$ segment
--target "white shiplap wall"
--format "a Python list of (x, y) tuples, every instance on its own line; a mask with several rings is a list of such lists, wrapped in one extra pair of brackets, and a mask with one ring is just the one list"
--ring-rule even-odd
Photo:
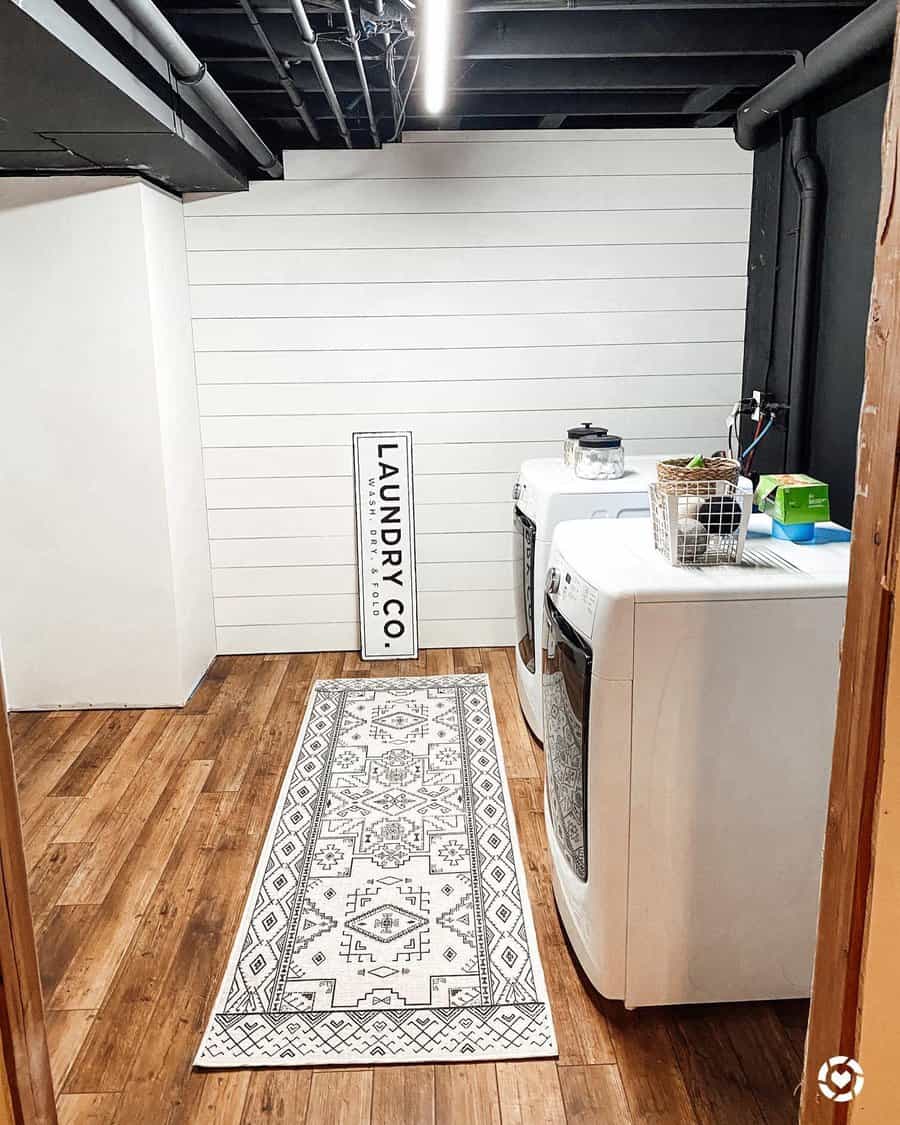
[(358, 644), (350, 433), (357, 429), (409, 429), (414, 431), (421, 642), (423, 646), (507, 644), (514, 640), (511, 581), (510, 490), (522, 459), (557, 455), (567, 425), (591, 417), (626, 437), (628, 452), (691, 451), (720, 446), (726, 407), (739, 395), (752, 160), (725, 130), (641, 131), (422, 134), (381, 151), (287, 152), (285, 181), (254, 183), (248, 193), (188, 201), (185, 208), (220, 652), (349, 649)]

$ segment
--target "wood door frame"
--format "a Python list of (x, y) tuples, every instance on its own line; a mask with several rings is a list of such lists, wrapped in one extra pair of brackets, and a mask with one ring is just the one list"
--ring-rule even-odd
[(2, 676), (0, 667), (0, 1043), (7, 1098), (5, 1107), (15, 1125), (56, 1125), (57, 1119), (40, 980), (33, 927), (19, 807), (18, 792)]
[(819, 1093), (817, 1075), (822, 1062), (835, 1055), (858, 1056), (862, 977), (875, 850), (874, 832), (884, 754), (885, 711), (888, 695), (900, 692), (899, 671), (889, 669), (889, 653), (894, 617), (900, 531), (898, 456), (900, 449), (900, 294), (896, 288), (900, 253), (900, 167), (898, 163), (898, 131), (900, 127), (900, 64), (896, 39), (882, 142), (882, 189), (875, 250), (875, 264), (866, 349), (866, 377), (860, 416), (852, 549), (824, 857), (810, 1021), (806, 1047), (800, 1125), (845, 1125), (850, 1103), (836, 1103)]

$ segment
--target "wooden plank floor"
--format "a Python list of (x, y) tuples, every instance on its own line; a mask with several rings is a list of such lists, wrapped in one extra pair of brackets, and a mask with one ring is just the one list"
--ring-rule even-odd
[[(561, 1125), (785, 1125), (796, 1120), (806, 1011), (805, 1003), (725, 1005), (631, 1012), (598, 996), (580, 974), (560, 930), (549, 879), (542, 810), (542, 750), (532, 739), (518, 711), (511, 650), (428, 650), (416, 661), (367, 664), (351, 653), (220, 657), (184, 710), (18, 714), (11, 716), (54, 1071), (62, 1125), (172, 1123), (331, 1125)], [(194, 1072), (190, 1065), (224, 967), (276, 796), (299, 729), (310, 684), (315, 678), (483, 671), (490, 675), (538, 934), (559, 1040), (559, 1061), (342, 1069)]]

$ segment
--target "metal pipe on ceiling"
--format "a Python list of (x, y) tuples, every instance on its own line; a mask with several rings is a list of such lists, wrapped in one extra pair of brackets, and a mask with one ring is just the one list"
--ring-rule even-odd
[(303, 0), (290, 0), (292, 13), (317, 75), (318, 80), (336, 120), (342, 138), (348, 148), (352, 148), (352, 139), (341, 107), (317, 43), (317, 38), (304, 7)]
[(212, 111), (238, 143), (251, 155), (260, 168), (275, 178), (283, 176), (283, 169), (281, 163), (257, 132), (207, 70), (205, 65), (192, 50), (151, 0), (114, 0), (117, 6), (165, 58), (179, 82), (190, 86)]
[(275, 50), (268, 35), (259, 20), (256, 12), (250, 0), (238, 0), (269, 59), (277, 75), (280, 84), (311, 137), (316, 141), (320, 140), (319, 130), (281, 58)]
[(897, 18), (897, 0), (876, 0), (872, 4), (761, 90), (738, 108), (735, 132), (736, 140), (742, 148), (751, 150), (758, 146), (761, 128), (776, 114), (790, 108), (801, 100), (821, 90), (867, 56), (891, 42)]
[[(382, 40), (385, 50), (385, 66), (391, 98), (392, 116), (392, 132), (394, 131), (400, 115), (401, 101), (398, 83), (397, 83), (393, 43), (389, 32), (385, 30), (382, 34)], [(383, 19), (385, 12), (384, 0), (375, 0), (375, 10), (379, 18)]]
[(375, 149), (381, 148), (381, 139), (378, 131), (368, 82), (359, 46), (355, 23), (350, 5), (349, 0), (343, 0), (343, 9), (349, 37), (361, 86), (369, 123), (369, 127)]

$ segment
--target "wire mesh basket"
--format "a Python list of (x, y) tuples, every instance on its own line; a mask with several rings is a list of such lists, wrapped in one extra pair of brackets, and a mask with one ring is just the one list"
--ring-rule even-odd
[(652, 522), (655, 548), (674, 566), (708, 566), (737, 564), (741, 562), (752, 505), (752, 495), (726, 480), (696, 480), (665, 484), (651, 483), (649, 487)]

